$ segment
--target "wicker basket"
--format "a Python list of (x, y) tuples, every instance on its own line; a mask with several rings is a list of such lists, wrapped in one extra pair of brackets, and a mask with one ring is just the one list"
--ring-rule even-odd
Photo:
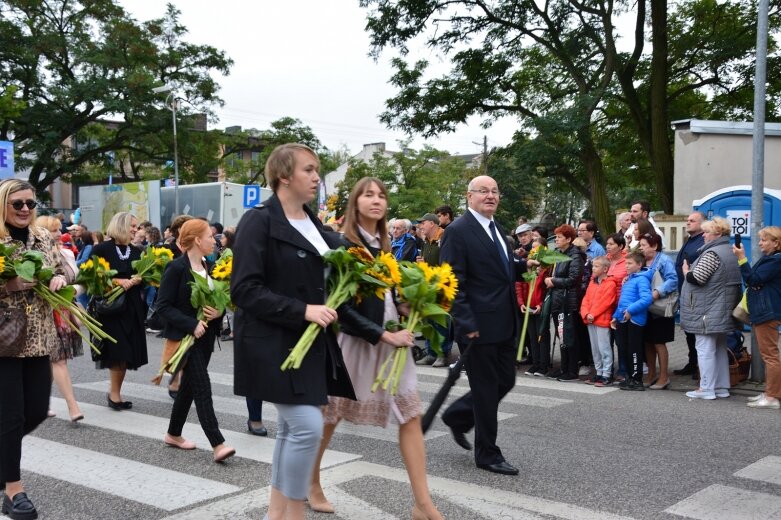
[(731, 350), (727, 349), (730, 361), (729, 371), (730, 369), (730, 383), (732, 387), (736, 386), (739, 383), (748, 379), (751, 363), (751, 354), (743, 347), (742, 352), (743, 354), (739, 360), (734, 355)]

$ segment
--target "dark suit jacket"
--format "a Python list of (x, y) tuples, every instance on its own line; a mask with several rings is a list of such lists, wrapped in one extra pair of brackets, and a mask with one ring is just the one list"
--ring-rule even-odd
[[(237, 307), (234, 322), (234, 393), (276, 403), (322, 405), (327, 404), (327, 394), (356, 399), (332, 327), (320, 332), (299, 369), (280, 370), (280, 366), (309, 324), (304, 318), (307, 304), (325, 304), (325, 263), (318, 252), (288, 221), (278, 199), (273, 196), (264, 203), (246, 213), (239, 222), (233, 253), (234, 257), (231, 284), (232, 301)], [(329, 246), (333, 248), (340, 246), (339, 235), (322, 231), (322, 225), (305, 206), (307, 213)]]
[[(156, 300), (156, 311), (166, 324), (162, 336), (168, 339), (179, 340), (188, 334), (192, 334), (197, 324), (197, 310), (190, 303), (192, 289), (189, 283), (194, 280), (191, 270), (189, 258), (185, 255), (181, 255), (167, 265), (162, 277)], [(220, 332), (221, 320), (215, 319), (210, 322), (206, 333), (203, 337), (198, 339), (197, 343), (203, 343), (213, 348), (214, 339)]]
[[(507, 252), (510, 268), (501, 261), (495, 244), (471, 212), (467, 211), (447, 227), (441, 242), (440, 261), (449, 263), (458, 279), (458, 291), (450, 313), (454, 319), (456, 338), (459, 343), (465, 345), (470, 341), (465, 335), (478, 330), (480, 336), (473, 342), (477, 344), (496, 343), (515, 337), (519, 329), (519, 310), (515, 298), (514, 283), (526, 269), (526, 261), (516, 259), (504, 241), (501, 241)], [(502, 239), (504, 232), (496, 222), (498, 238)]]

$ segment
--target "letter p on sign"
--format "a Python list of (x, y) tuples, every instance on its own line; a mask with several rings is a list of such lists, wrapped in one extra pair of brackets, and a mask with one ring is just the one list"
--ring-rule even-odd
[(256, 205), (260, 202), (260, 193), (261, 193), (259, 185), (244, 185), (243, 202), (243, 207), (246, 208), (254, 207)]

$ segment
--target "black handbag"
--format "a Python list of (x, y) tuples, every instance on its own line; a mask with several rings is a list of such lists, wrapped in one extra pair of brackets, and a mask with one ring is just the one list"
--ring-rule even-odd
[(27, 334), (27, 315), (24, 310), (17, 308), (11, 307), (4, 303), (0, 303), (0, 357), (16, 357), (20, 355), (26, 346)]
[(105, 317), (117, 316), (123, 313), (124, 311), (126, 300), (126, 293), (122, 292), (110, 304), (105, 297), (93, 297), (90, 303), (90, 307), (94, 315)]

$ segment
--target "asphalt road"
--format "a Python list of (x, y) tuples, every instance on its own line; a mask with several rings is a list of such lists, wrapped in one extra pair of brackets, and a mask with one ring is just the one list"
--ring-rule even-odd
[[(781, 519), (781, 412), (751, 410), (744, 405), (748, 391), (715, 401), (691, 401), (679, 390), (694, 383), (681, 380), (670, 391), (623, 392), (613, 388), (597, 389), (581, 383), (562, 383), (518, 374), (518, 384), (500, 406), (499, 443), (508, 461), (521, 469), (518, 477), (496, 475), (476, 468), (470, 453), (456, 446), (442, 422), (435, 423), (426, 441), (430, 485), (437, 505), (448, 519), (681, 519)], [(166, 447), (162, 441), (172, 404), (165, 387), (150, 385), (162, 348), (161, 340), (147, 334), (151, 364), (128, 375), (123, 397), (134, 402), (132, 412), (113, 412), (105, 406), (108, 372), (96, 370), (88, 355), (70, 363), (77, 399), (84, 404), (85, 421), (74, 427), (68, 420), (64, 401), (53, 391), (52, 408), (58, 413), (26, 438), (23, 453), (23, 481), (43, 519), (261, 519), (267, 503), (276, 415), (272, 405), (263, 407), (269, 440), (246, 434), (246, 405), (232, 393), (232, 343), (225, 344), (214, 355), (210, 366), (218, 420), (228, 443), (236, 447), (238, 455), (224, 464), (215, 464), (193, 408), (184, 434), (197, 442), (199, 449), (187, 452)], [(396, 430), (340, 425), (322, 471), (327, 493), (337, 508), (337, 515), (308, 514), (308, 518), (380, 519), (409, 518), (413, 501), (396, 442)], [(419, 369), (420, 392), (424, 401), (430, 400), (443, 381), (445, 369)], [(462, 377), (452, 395), (466, 392), (466, 377)]]

